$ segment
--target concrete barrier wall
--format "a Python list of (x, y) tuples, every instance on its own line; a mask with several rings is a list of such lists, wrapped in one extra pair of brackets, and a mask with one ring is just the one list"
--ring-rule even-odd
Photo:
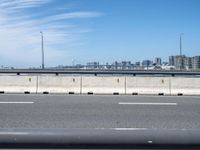
[(108, 77), (110, 76), (105, 77), (83, 76), (84, 77), (78, 76), (59, 76), (45, 75), (41, 76), (23, 75), (25, 76), (19, 75), (2, 75), (0, 78), (0, 93), (48, 93), (81, 94), (142, 94), (147, 95), (151, 94), (156, 95), (160, 94), (169, 95), (200, 95), (200, 78), (176, 77)]
[(200, 78), (194, 78), (175, 77), (171, 78), (171, 91), (172, 95), (176, 95), (180, 94), (187, 95), (200, 95)]
[(126, 80), (126, 93), (129, 94), (150, 94), (157, 95), (159, 94), (170, 95), (170, 78), (166, 77), (127, 77)]
[(85, 94), (91, 93), (96, 94), (125, 94), (125, 77), (82, 77), (82, 93)]
[(37, 76), (12, 76), (6, 75), (4, 76), (0, 76), (0, 92), (3, 93), (3, 92), (6, 93), (26, 93), (24, 92), (36, 93), (37, 81)]
[(51, 76), (45, 75), (47, 76), (38, 76), (38, 86), (37, 93), (59, 93), (70, 94), (68, 93), (80, 94), (81, 85), (80, 80), (81, 77), (65, 76)]

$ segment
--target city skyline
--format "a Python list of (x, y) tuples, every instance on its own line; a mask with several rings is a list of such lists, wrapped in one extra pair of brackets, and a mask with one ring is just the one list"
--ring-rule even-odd
[(200, 15), (199, 11), (200, 1), (196, 0), (151, 0), (153, 1), (145, 0), (99, 0), (94, 2), (93, 0), (71, 0), (67, 1), (49, 0), (2, 0), (0, 3), (0, 65), (18, 67), (37, 67), (41, 66), (41, 47), (40, 30), (44, 35), (45, 65), (48, 67), (60, 65), (71, 65), (75, 61), (80, 64), (84, 64), (95, 61), (104, 62), (110, 62), (128, 60), (137, 62), (147, 59), (153, 60), (156, 56), (167, 62), (170, 55), (179, 55), (179, 35), (184, 32), (182, 39), (182, 46), (183, 54), (190, 56), (199, 55), (200, 49), (200, 29), (199, 31), (200, 22), (198, 19)]
[[(84, 64), (78, 63), (74, 60), (71, 65), (66, 65), (62, 64), (55, 66), (45, 67), (45, 68), (41, 66), (39, 67), (29, 67), (26, 69), (91, 69), (118, 70), (185, 70), (189, 71), (200, 70), (200, 55), (198, 56), (175, 55), (174, 55), (170, 55), (172, 56), (169, 56), (168, 61), (163, 61), (163, 59), (155, 56), (154, 60), (148, 59), (137, 61), (128, 60), (124, 60), (120, 61), (116, 60), (113, 62), (105, 62), (93, 61), (87, 62)], [(16, 68), (12, 66), (5, 66), (1, 65), (1, 69), (19, 69), (21, 68)]]

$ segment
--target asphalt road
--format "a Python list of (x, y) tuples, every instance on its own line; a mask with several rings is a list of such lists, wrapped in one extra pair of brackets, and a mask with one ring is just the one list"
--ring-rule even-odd
[(113, 128), (122, 130), (125, 129), (139, 129), (143, 128), (154, 129), (200, 129), (200, 97), (171, 97), (165, 96), (161, 97), (147, 96), (85, 96), (49, 95), (0, 95), (0, 128), (72, 128)]

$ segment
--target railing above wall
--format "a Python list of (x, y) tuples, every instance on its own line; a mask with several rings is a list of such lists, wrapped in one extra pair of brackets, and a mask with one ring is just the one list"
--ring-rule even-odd
[(81, 75), (85, 74), (96, 75), (94, 76), (101, 75), (130, 75), (134, 76), (143, 75), (152, 75), (175, 76), (200, 76), (200, 71), (177, 71), (155, 70), (84, 70), (66, 69), (68, 70), (60, 69), (44, 69), (46, 70), (38, 69), (2, 69), (1, 71), (0, 69), (0, 74), (18, 74), (16, 75), (25, 74), (53, 74), (57, 75), (62, 74), (81, 74)]

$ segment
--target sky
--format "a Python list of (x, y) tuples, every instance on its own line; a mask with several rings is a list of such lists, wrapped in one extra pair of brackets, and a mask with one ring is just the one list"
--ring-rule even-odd
[(0, 66), (10, 66), (18, 68), (37, 67), (41, 67), (41, 37), (40, 32), (41, 30), (44, 34), (45, 66), (50, 67), (61, 65), (84, 64), (87, 62), (98, 61), (103, 64), (107, 62), (121, 61), (125, 60), (134, 62), (146, 59), (152, 60), (156, 57), (160, 57), (167, 62), (169, 56), (179, 54), (179, 39), (180, 33), (184, 33), (183, 38), (183, 54), (189, 56), (200, 55), (200, 0), (0, 0)]

